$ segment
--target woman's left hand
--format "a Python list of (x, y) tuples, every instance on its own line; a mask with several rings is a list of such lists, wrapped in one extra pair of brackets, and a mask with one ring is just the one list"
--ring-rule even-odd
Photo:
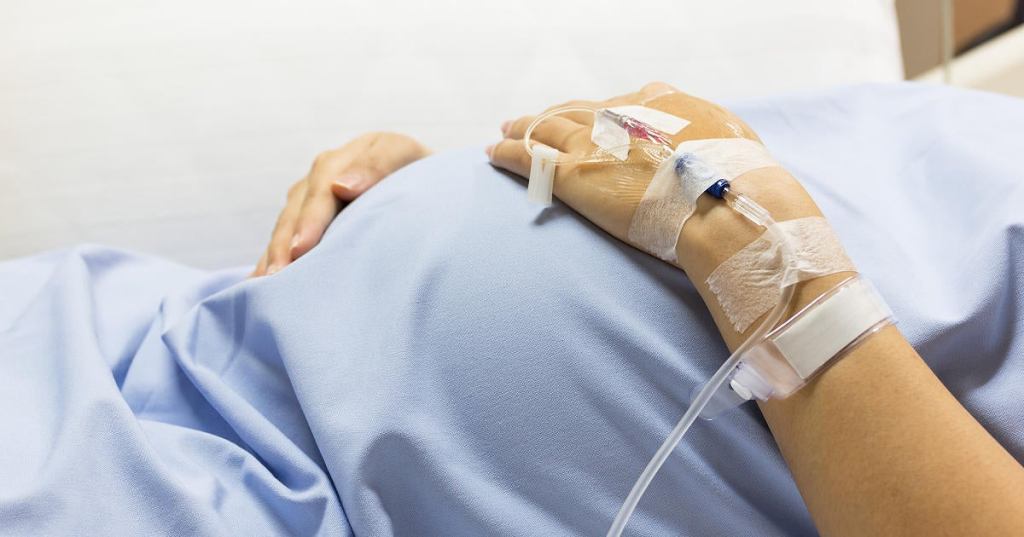
[(313, 248), (320, 240), (327, 227), (345, 205), (358, 197), (391, 173), (430, 154), (429, 150), (413, 138), (397, 133), (375, 132), (361, 135), (338, 149), (326, 151), (317, 156), (308, 174), (289, 189), (285, 208), (281, 212), (272, 234), (270, 243), (251, 276), (261, 276), (275, 273)]
[[(643, 251), (655, 255), (646, 244), (631, 241), (629, 233), (633, 218), (660, 163), (643, 151), (633, 150), (625, 161), (559, 164), (555, 171), (553, 190), (556, 197), (611, 235)], [(757, 238), (763, 231), (711, 196), (700, 196), (695, 205), (696, 209), (676, 238), (674, 264), (685, 271), (703, 297), (728, 344), (737, 345), (759, 325), (753, 322), (743, 334), (737, 332), (705, 281), (713, 270), (742, 248)], [(671, 138), (673, 148), (688, 140), (738, 138), (760, 141), (755, 132), (737, 116), (721, 106), (681, 92), (664, 83), (650, 83), (637, 92), (602, 101), (572, 101), (569, 106), (593, 109), (624, 105), (641, 105), (687, 119), (690, 123)], [(795, 178), (778, 165), (751, 170), (731, 180), (731, 187), (756, 201), (779, 221), (822, 215), (815, 203)], [(594, 112), (570, 112), (544, 120), (532, 133), (530, 142), (544, 144), (565, 155), (584, 156), (596, 149), (591, 139)], [(523, 143), (526, 130), (536, 117), (526, 116), (502, 126), (504, 139), (487, 151), (493, 165), (524, 177), (530, 174), (531, 158)], [(821, 278), (797, 287), (797, 304), (805, 304), (834, 285), (841, 274)], [(675, 219), (677, 213), (665, 213), (662, 218)]]

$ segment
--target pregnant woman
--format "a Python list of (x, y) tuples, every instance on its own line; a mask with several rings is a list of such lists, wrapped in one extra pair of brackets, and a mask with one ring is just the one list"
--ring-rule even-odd
[[(714, 274), (764, 232), (711, 195), (702, 195), (675, 239), (673, 251), (655, 250), (632, 230), (654, 170), (638, 150), (621, 163), (565, 163), (556, 168), (553, 193), (562, 202), (544, 210), (528, 203), (521, 177), (530, 175), (531, 159), (522, 142), (533, 116), (504, 124), (504, 139), (492, 147), (434, 155), (406, 136), (378, 133), (323, 154), (292, 190), (255, 277), (241, 282), (238, 271), (209, 274), (92, 247), (0, 265), (5, 304), (0, 305), (0, 339), (4, 352), (0, 423), (9, 447), (0, 454), (0, 533), (482, 535), (603, 535), (635, 479), (701, 385), (726, 357), (756, 330), (766, 315), (740, 324), (735, 313), (753, 306), (721, 301), (731, 278), (713, 289)], [(651, 485), (625, 532), (639, 535), (1013, 535), (1024, 526), (1024, 410), (1021, 406), (1024, 261), (1020, 184), (1009, 134), (1024, 118), (1024, 106), (1001, 98), (906, 86), (859, 88), (745, 105), (739, 115), (657, 83), (608, 101), (569, 103), (582, 109), (642, 105), (688, 121), (670, 143), (741, 138), (766, 145), (780, 164), (753, 168), (732, 178), (729, 188), (759, 203), (780, 223), (827, 215), (850, 263), (796, 282), (784, 320), (857, 272), (874, 281), (902, 324), (875, 331), (793, 394), (697, 423)], [(540, 124), (530, 138), (568, 156), (591, 153), (592, 113), (567, 113)]]

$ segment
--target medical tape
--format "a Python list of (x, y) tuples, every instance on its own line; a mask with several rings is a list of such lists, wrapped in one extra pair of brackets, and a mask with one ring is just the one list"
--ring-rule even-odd
[(777, 304), (783, 287), (802, 281), (840, 272), (857, 270), (846, 254), (838, 238), (823, 217), (806, 217), (774, 224), (757, 239), (720, 264), (705, 281), (735, 330), (742, 333), (758, 318)]
[[(629, 153), (630, 133), (621, 125), (608, 115), (598, 111), (595, 115), (595, 119), (591, 134), (591, 141), (597, 146), (611, 154), (620, 161), (626, 160)], [(652, 128), (668, 135), (675, 135), (691, 123), (687, 120), (659, 110), (637, 105), (626, 105), (607, 108), (607, 110), (621, 116), (626, 116), (639, 121)]]
[(695, 210), (697, 200), (702, 193), (721, 178), (730, 181), (743, 174), (756, 169), (779, 166), (761, 143), (744, 138), (724, 138), (720, 139), (689, 140), (681, 143), (670, 157), (660, 165), (644, 194), (632, 218), (627, 235), (629, 241), (663, 260), (674, 263), (676, 259), (676, 246), (682, 227)]

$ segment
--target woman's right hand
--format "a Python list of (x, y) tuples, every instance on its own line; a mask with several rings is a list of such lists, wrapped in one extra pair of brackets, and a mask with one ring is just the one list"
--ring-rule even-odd
[(387, 176), (405, 166), (430, 154), (427, 148), (409, 136), (387, 132), (371, 132), (358, 137), (339, 148), (323, 152), (316, 157), (308, 174), (289, 188), (286, 204), (280, 214), (267, 247), (251, 276), (271, 275), (306, 253), (318, 243), (326, 229), (346, 203), (353, 201)]

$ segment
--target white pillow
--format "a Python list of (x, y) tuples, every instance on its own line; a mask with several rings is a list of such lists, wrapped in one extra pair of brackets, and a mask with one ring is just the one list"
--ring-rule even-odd
[(0, 25), (0, 258), (88, 241), (152, 252), (204, 267), (254, 262), (267, 238), (288, 185), (303, 175), (315, 154), (370, 129), (409, 132), (438, 149), (495, 141), (500, 122), (572, 98), (599, 98), (634, 90), (647, 81), (664, 80), (690, 92), (718, 100), (852, 82), (898, 80), (903, 76), (892, 0), (776, 0), (771, 2), (692, 0), (587, 1), (519, 0), (510, 2), (369, 0), (344, 2), (249, 0), (156, 2), (41, 0), (9, 4)]

